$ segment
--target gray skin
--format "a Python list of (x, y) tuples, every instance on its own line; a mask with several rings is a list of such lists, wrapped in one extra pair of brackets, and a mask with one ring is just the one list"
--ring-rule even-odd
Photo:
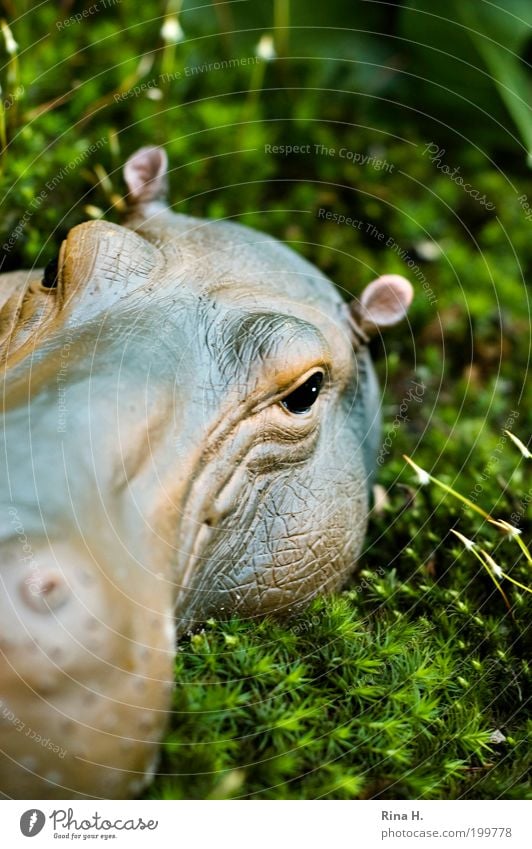
[[(403, 318), (413, 293), (407, 281), (391, 274), (372, 282), (354, 303), (346, 305), (329, 279), (278, 241), (239, 225), (172, 214), (164, 203), (166, 157), (160, 148), (143, 148), (124, 166), (131, 211), (124, 227), (95, 220), (73, 228), (60, 250), (58, 283), (50, 289), (41, 284), (42, 270), (0, 275), (0, 360), (3, 366), (4, 444), (0, 459), (0, 792), (14, 798), (122, 798), (138, 795), (151, 778), (170, 703), (176, 636), (210, 616), (292, 615), (314, 596), (340, 587), (356, 566), (366, 527), (368, 490), (379, 433), (379, 394), (366, 343), (370, 334)], [(321, 392), (305, 411), (291, 409), (295, 391), (318, 373), (323, 377)]]

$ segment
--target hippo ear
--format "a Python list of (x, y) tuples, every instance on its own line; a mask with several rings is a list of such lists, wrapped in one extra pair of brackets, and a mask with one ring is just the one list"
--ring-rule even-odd
[(61, 249), (59, 264), (59, 287), (60, 307), (70, 325), (78, 326), (88, 320), (116, 308), (119, 302), (136, 293), (147, 298), (162, 274), (164, 262), (161, 252), (149, 242), (136, 233), (122, 226), (101, 221), (91, 221), (74, 227), (69, 233)]
[(167, 174), (168, 162), (166, 153), (162, 147), (149, 146), (140, 149), (130, 157), (125, 164), (123, 172), (125, 181), (129, 190), (128, 201), (131, 206), (162, 200), (166, 197), (167, 189)]
[(359, 299), (353, 300), (350, 305), (350, 311), (355, 323), (365, 335), (371, 335), (383, 328), (396, 324), (405, 317), (413, 297), (413, 289), (408, 280), (401, 276), (392, 274), (379, 277), (370, 283), (364, 290)]

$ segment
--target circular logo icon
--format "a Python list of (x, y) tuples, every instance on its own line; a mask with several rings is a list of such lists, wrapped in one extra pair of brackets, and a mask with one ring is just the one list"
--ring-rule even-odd
[(33, 837), (40, 833), (45, 824), (46, 819), (45, 815), (41, 810), (35, 809), (31, 809), (23, 813), (20, 819), (20, 829), (23, 835), (27, 837)]

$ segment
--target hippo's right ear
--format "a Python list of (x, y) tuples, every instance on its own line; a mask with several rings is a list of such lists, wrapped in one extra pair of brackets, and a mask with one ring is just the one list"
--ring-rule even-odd
[(166, 153), (162, 147), (149, 146), (141, 148), (126, 161), (123, 172), (125, 181), (129, 191), (127, 198), (128, 204), (132, 207), (156, 201), (163, 201), (166, 197), (168, 185), (167, 180), (168, 161)]
[(405, 317), (413, 297), (413, 288), (409, 281), (399, 275), (383, 275), (371, 282), (363, 291), (359, 299), (354, 299), (349, 306), (351, 317), (353, 321), (353, 329), (364, 337), (370, 336), (384, 328), (396, 324)]

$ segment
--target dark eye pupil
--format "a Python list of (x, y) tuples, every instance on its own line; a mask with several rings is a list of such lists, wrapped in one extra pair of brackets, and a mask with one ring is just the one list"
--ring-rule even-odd
[(301, 414), (307, 412), (312, 406), (318, 397), (323, 381), (323, 375), (320, 371), (314, 374), (304, 383), (282, 401), (283, 406), (290, 412), (294, 414)]
[(58, 262), (56, 258), (48, 263), (44, 270), (43, 277), (41, 281), (41, 285), (46, 288), (54, 288), (57, 286), (58, 276)]

